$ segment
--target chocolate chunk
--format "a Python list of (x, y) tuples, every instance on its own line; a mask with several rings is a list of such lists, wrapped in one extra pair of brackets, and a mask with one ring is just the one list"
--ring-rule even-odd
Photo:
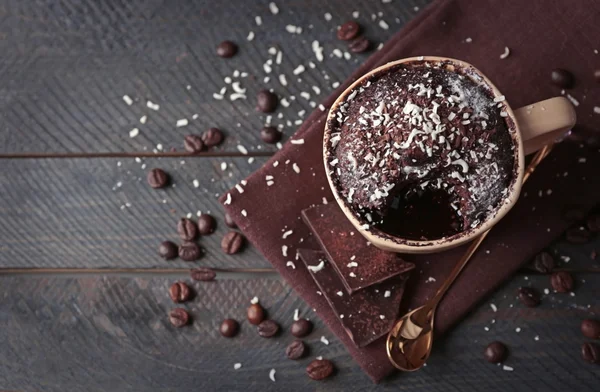
[(278, 98), (276, 94), (267, 90), (262, 90), (257, 94), (257, 98), (256, 110), (265, 113), (269, 113), (274, 112), (278, 104)]
[(552, 71), (551, 75), (551, 79), (552, 83), (561, 88), (566, 89), (572, 88), (574, 84), (575, 79), (572, 73), (566, 70), (557, 68)]
[(173, 302), (178, 303), (184, 302), (189, 300), (191, 296), (191, 291), (189, 287), (183, 282), (176, 282), (171, 285), (169, 291), (169, 295)]
[(313, 326), (312, 322), (306, 319), (300, 319), (295, 321), (294, 322), (290, 329), (292, 335), (296, 337), (304, 337), (311, 333), (313, 328)]
[(357, 22), (353, 21), (348, 21), (340, 26), (337, 32), (337, 38), (341, 40), (347, 41), (351, 40), (355, 38), (359, 35), (360, 31), (360, 26)]
[(403, 261), (397, 254), (383, 251), (374, 246), (368, 246), (367, 242), (348, 220), (336, 203), (330, 203), (313, 207), (302, 211), (302, 218), (319, 242), (323, 250), (342, 280), (346, 291), (350, 293), (383, 281), (413, 269), (414, 264)]
[(507, 350), (506, 346), (502, 342), (494, 341), (487, 346), (484, 351), (484, 357), (488, 362), (493, 363), (498, 363), (502, 362), (506, 358)]
[(198, 219), (198, 230), (201, 235), (208, 235), (213, 233), (215, 229), (216, 225), (216, 220), (211, 215), (207, 214), (202, 214)]
[(230, 338), (235, 336), (238, 332), (239, 328), (239, 324), (236, 320), (232, 319), (225, 319), (220, 326), (219, 330), (222, 336)]
[(174, 243), (170, 241), (164, 241), (160, 244), (159, 249), (159, 255), (166, 260), (170, 260), (176, 258), (177, 256), (177, 245)]
[(334, 367), (332, 362), (326, 359), (320, 359), (322, 360), (317, 359), (312, 361), (306, 368), (306, 372), (309, 377), (314, 380), (322, 380), (331, 376), (334, 370)]
[(295, 340), (289, 344), (286, 349), (286, 354), (289, 359), (296, 360), (301, 358), (305, 355), (306, 349), (306, 345), (300, 340)]
[(239, 233), (234, 231), (229, 231), (223, 238), (221, 242), (221, 247), (223, 251), (227, 254), (235, 254), (241, 251), (243, 247), (245, 241), (243, 235)]
[(581, 330), (584, 336), (591, 339), (600, 339), (600, 321), (596, 320), (586, 319), (584, 321), (583, 319), (581, 326)]
[(544, 251), (535, 256), (533, 265), (536, 270), (541, 273), (546, 274), (551, 273), (555, 266), (554, 257), (548, 252)]
[(270, 144), (274, 144), (280, 141), (282, 137), (282, 133), (275, 127), (271, 126), (267, 126), (263, 128), (262, 129), (260, 135), (261, 135), (261, 139), (266, 143)]
[(219, 128), (210, 128), (202, 134), (201, 138), (205, 145), (210, 148), (211, 147), (216, 146), (222, 143), (224, 136), (221, 130), (217, 129)]
[(184, 309), (182, 308), (176, 308), (172, 310), (171, 310), (169, 314), (169, 319), (172, 325), (178, 328), (184, 326), (188, 324), (190, 319), (189, 313)]
[(201, 137), (202, 136), (194, 135), (187, 135), (184, 139), (184, 146), (185, 150), (192, 153), (196, 153), (201, 152), (204, 148), (204, 143)]
[(265, 313), (264, 309), (260, 304), (256, 303), (257, 304), (252, 304), (247, 310), (247, 318), (250, 323), (254, 325), (258, 325), (263, 321), (265, 317)]
[(356, 53), (362, 53), (369, 50), (371, 46), (371, 43), (368, 39), (363, 36), (361, 36), (351, 41), (348, 46), (351, 52)]
[(189, 219), (185, 218), (181, 218), (178, 223), (177, 228), (178, 233), (181, 239), (185, 241), (192, 241), (197, 237), (198, 231), (197, 225)]
[(586, 222), (588, 230), (594, 233), (600, 232), (600, 213), (593, 213), (587, 218), (587, 222)]
[(535, 307), (539, 305), (540, 301), (540, 297), (538, 292), (534, 289), (530, 287), (521, 287), (518, 291), (518, 295), (519, 299), (525, 306), (530, 307)]
[(234, 56), (237, 52), (238, 48), (236, 44), (230, 41), (222, 41), (217, 47), (217, 52), (218, 56), (225, 58), (229, 58)]
[(227, 213), (225, 213), (224, 219), (227, 226), (231, 227), (232, 228), (237, 228), (237, 225), (231, 216)]
[(582, 345), (581, 352), (582, 358), (586, 361), (590, 363), (595, 364), (600, 363), (600, 346), (594, 343), (587, 342)]
[(275, 321), (271, 320), (263, 320), (258, 326), (258, 332), (259, 336), (267, 338), (273, 337), (278, 333), (280, 328), (279, 326)]
[(199, 245), (193, 242), (185, 242), (179, 245), (178, 252), (179, 258), (185, 261), (195, 261), (201, 258), (202, 254), (202, 250)]
[(582, 226), (576, 226), (578, 227), (573, 227), (567, 230), (565, 234), (565, 239), (569, 242), (575, 244), (581, 244), (589, 242), (592, 236), (591, 232)]
[(169, 176), (163, 170), (158, 168), (154, 168), (148, 173), (147, 177), (147, 181), (150, 186), (155, 189), (163, 188), (168, 185), (169, 180)]
[(554, 290), (560, 293), (566, 293), (572, 291), (574, 284), (573, 278), (569, 273), (564, 271), (559, 271), (561, 272), (556, 272), (551, 275), (551, 284)]
[(298, 253), (306, 266), (312, 266), (308, 270), (349, 336), (358, 347), (363, 347), (389, 332), (398, 316), (400, 302), (402, 297), (407, 276), (403, 275), (395, 276), (380, 283), (357, 291), (350, 295), (346, 292), (344, 285), (335, 270), (327, 260), (323, 252), (299, 248)]
[(190, 271), (190, 275), (193, 280), (200, 281), (211, 281), (215, 279), (216, 275), (215, 271), (209, 268), (197, 268)]

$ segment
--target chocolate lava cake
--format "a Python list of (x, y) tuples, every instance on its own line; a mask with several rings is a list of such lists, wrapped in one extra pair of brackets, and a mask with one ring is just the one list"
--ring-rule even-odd
[(504, 97), (494, 97), (490, 88), (477, 83), (458, 69), (447, 69), (452, 63), (416, 61), (394, 66), (365, 80), (354, 88), (330, 119), (330, 154), (327, 163), (334, 185), (366, 229), (375, 228), (394, 237), (415, 240), (430, 240), (451, 236), (478, 226), (495, 212), (505, 197), (515, 177), (515, 145), (510, 133), (514, 131), (514, 125), (505, 111)]

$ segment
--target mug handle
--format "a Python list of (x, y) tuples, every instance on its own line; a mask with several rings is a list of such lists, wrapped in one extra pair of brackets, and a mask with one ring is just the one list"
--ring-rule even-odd
[(544, 146), (558, 139), (576, 124), (576, 115), (574, 107), (570, 101), (563, 97), (555, 97), (526, 106), (513, 111), (520, 130), (523, 142), (525, 155), (535, 152)]

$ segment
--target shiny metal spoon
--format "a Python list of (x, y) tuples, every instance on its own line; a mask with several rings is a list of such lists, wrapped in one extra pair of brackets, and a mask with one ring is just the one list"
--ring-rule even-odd
[[(389, 333), (386, 342), (386, 349), (389, 360), (397, 368), (404, 371), (416, 371), (424, 365), (430, 355), (433, 341), (433, 332), (435, 313), (439, 303), (455, 280), (469, 261), (489, 232), (488, 230), (475, 239), (434, 296), (422, 306), (410, 312), (399, 319)], [(527, 180), (540, 162), (549, 154), (554, 145), (547, 145), (536, 154), (528, 166), (524, 174), (523, 183)]]

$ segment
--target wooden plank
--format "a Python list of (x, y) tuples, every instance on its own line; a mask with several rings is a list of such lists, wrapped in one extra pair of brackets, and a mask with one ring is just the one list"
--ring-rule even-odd
[[(223, 220), (223, 211), (216, 197), (232, 187), (265, 162), (265, 158), (258, 158), (251, 164), (244, 158), (209, 159), (205, 158), (187, 158), (183, 159), (168, 159), (120, 160), (114, 159), (2, 160), (3, 175), (0, 180), (0, 267), (69, 267), (82, 268), (141, 267), (188, 268), (193, 265), (207, 265), (217, 267), (254, 267), (269, 266), (268, 262), (252, 247), (247, 247), (243, 253), (231, 256), (225, 255), (220, 248), (221, 238), (228, 230)], [(218, 221), (217, 233), (201, 238), (199, 242), (207, 251), (206, 257), (199, 262), (188, 263), (182, 261), (164, 262), (156, 253), (160, 242), (166, 239), (178, 242), (176, 227), (178, 218), (190, 213), (196, 218), (197, 211), (214, 214)], [(173, 179), (172, 188), (154, 191), (146, 182), (146, 173), (153, 167), (160, 167), (170, 173)], [(220, 167), (223, 162), (228, 165), (224, 172)], [(199, 188), (194, 187), (193, 180), (198, 180)]]
[[(524, 276), (518, 276), (478, 309), (448, 336), (435, 342), (434, 354), (424, 369), (413, 374), (398, 374), (377, 387), (364, 375), (339, 343), (287, 285), (273, 277), (224, 279), (212, 283), (194, 284), (197, 295), (192, 302), (183, 306), (191, 310), (195, 320), (191, 326), (176, 330), (169, 325), (166, 314), (173, 305), (165, 294), (170, 283), (186, 276), (150, 277), (106, 276), (74, 277), (38, 276), (0, 276), (0, 294), (5, 300), (0, 303), (0, 325), (4, 332), (0, 338), (0, 385), (4, 388), (26, 391), (103, 390), (283, 390), (311, 390), (324, 388), (329, 391), (368, 390), (437, 391), (527, 391), (531, 390), (560, 391), (568, 390), (596, 391), (600, 375), (596, 366), (585, 364), (580, 357), (579, 348), (584, 339), (579, 331), (580, 319), (598, 316), (599, 275), (578, 275), (577, 297), (555, 294), (543, 297), (541, 306), (535, 309), (525, 308), (515, 299), (514, 292), (523, 282)], [(311, 350), (310, 356), (297, 362), (285, 359), (284, 348), (293, 338), (288, 332), (296, 308), (315, 322), (316, 329), (306, 340)], [(245, 310), (253, 296), (258, 297), (273, 318), (282, 325), (284, 332), (275, 339), (261, 339), (244, 319)], [(339, 370), (335, 377), (322, 385), (310, 380), (303, 374), (307, 362), (319, 355), (332, 359)], [(483, 361), (482, 351), (486, 344), (495, 339), (505, 342), (511, 349), (506, 364), (515, 369), (511, 372)], [(228, 316), (243, 321), (240, 335), (229, 341), (218, 334), (218, 324)], [(530, 277), (527, 283), (539, 288), (544, 286), (544, 277)], [(271, 382), (268, 375), (271, 368), (276, 369), (276, 383)], [(327, 347), (319, 341), (324, 335), (331, 341)], [(235, 371), (232, 364), (242, 363), (242, 369)], [(489, 303), (497, 305), (498, 312), (491, 311)]]
[[(368, 36), (377, 43), (384, 41), (417, 13), (412, 7), (423, 7), (430, 0), (412, 0), (386, 4), (364, 0), (354, 2), (350, 8), (344, 0), (297, 0), (280, 2), (278, 15), (270, 14), (267, 0), (249, 2), (242, 0), (220, 2), (218, 7), (206, 1), (151, 2), (140, 0), (99, 4), (93, 0), (61, 0), (53, 3), (52, 7), (41, 7), (33, 1), (5, 1), (2, 11), (4, 29), (0, 49), (5, 54), (0, 73), (0, 153), (47, 152), (147, 151), (160, 143), (167, 149), (172, 147), (182, 149), (182, 136), (215, 126), (221, 128), (229, 135), (221, 150), (235, 150), (239, 143), (251, 151), (275, 150), (260, 142), (259, 131), (267, 117), (255, 112), (254, 96), (261, 88), (272, 88), (283, 97), (296, 97), (289, 107), (280, 107), (281, 120), (274, 115), (273, 124), (284, 124), (285, 135), (289, 137), (298, 126), (294, 122), (307, 116), (312, 110), (311, 101), (318, 103), (333, 90), (332, 83), (343, 81), (368, 54), (353, 55), (350, 60), (330, 57), (334, 48), (346, 48), (335, 36), (335, 27), (352, 17), (351, 13), (356, 10)], [(248, 73), (248, 77), (239, 79), (247, 91), (247, 100), (217, 101), (211, 96), (227, 84), (222, 80), (236, 71)], [(215, 46), (224, 39), (235, 40), (240, 46), (240, 53), (230, 60), (216, 57)], [(267, 52), (272, 45), (283, 50), (283, 62), (274, 65), (269, 82), (265, 83), (263, 65), (271, 56)], [(308, 67), (308, 60), (316, 61), (310, 45), (316, 39), (325, 47), (326, 60), (314, 69)], [(302, 26), (303, 34), (286, 33), (287, 24)], [(175, 128), (175, 122), (181, 118), (187, 118), (192, 122), (187, 128)], [(377, 25), (379, 12), (391, 27), (386, 31)], [(305, 64), (307, 71), (295, 77), (291, 72), (300, 64)], [(148, 110), (146, 100), (160, 104), (160, 111)], [(140, 135), (132, 139), (127, 135), (134, 126), (140, 128)], [(288, 86), (282, 86), (277, 79), (279, 74), (287, 74)], [(128, 107), (121, 98), (126, 94), (137, 101)], [(143, 126), (138, 120), (145, 114), (149, 121)], [(256, 26), (255, 15), (263, 18), (262, 26)], [(311, 92), (308, 100), (299, 96), (302, 91)], [(256, 38), (250, 43), (246, 38), (251, 30)], [(310, 86), (318, 86), (322, 92), (316, 94)], [(331, 13), (331, 21), (325, 20), (325, 13)]]

